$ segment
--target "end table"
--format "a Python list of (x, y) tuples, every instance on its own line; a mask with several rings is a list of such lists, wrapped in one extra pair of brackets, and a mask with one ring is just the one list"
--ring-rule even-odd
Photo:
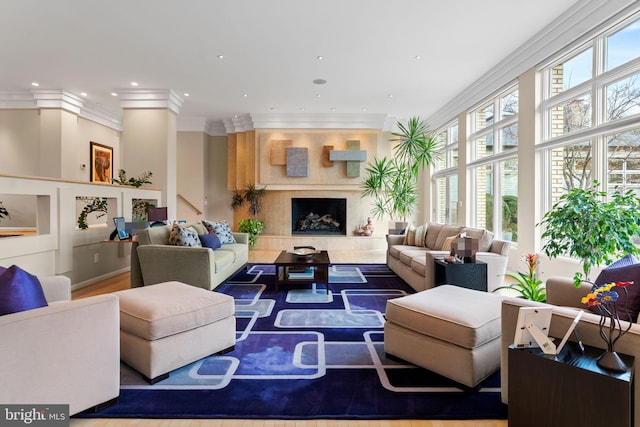
[(487, 263), (478, 260), (472, 263), (460, 263), (462, 264), (450, 263), (443, 259), (435, 259), (435, 286), (446, 284), (454, 285), (471, 289), (483, 291), (487, 292)]

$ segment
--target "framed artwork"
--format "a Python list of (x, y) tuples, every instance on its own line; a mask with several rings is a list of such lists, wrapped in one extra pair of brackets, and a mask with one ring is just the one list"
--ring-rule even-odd
[(111, 183), (113, 176), (113, 148), (91, 141), (90, 146), (90, 166), (91, 182), (100, 182)]

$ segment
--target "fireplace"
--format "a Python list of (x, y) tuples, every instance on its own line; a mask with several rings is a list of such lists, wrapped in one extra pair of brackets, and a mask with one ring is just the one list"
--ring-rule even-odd
[(345, 198), (291, 198), (292, 234), (339, 235), (346, 235), (346, 221), (347, 215)]

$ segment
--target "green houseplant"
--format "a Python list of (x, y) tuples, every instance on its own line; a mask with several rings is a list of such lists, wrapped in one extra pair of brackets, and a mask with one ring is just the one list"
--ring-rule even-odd
[(256, 219), (243, 219), (239, 221), (239, 225), (238, 232), (249, 233), (249, 243), (250, 247), (254, 247), (257, 241), (258, 236), (264, 229), (264, 225), (263, 221)]
[(258, 188), (253, 184), (247, 184), (245, 188), (241, 190), (236, 190), (233, 192), (231, 206), (234, 210), (239, 209), (248, 203), (248, 211), (252, 218), (240, 220), (238, 231), (249, 233), (249, 243), (251, 247), (255, 246), (259, 234), (263, 231), (265, 226), (263, 221), (256, 218), (263, 206), (263, 199), (266, 194), (266, 187)]
[(536, 270), (539, 263), (539, 255), (530, 253), (524, 256), (523, 260), (527, 267), (527, 272), (506, 273), (505, 277), (515, 282), (514, 284), (498, 287), (493, 292), (503, 289), (509, 289), (514, 291), (521, 295), (523, 298), (540, 302), (546, 302), (546, 288), (542, 281), (537, 276)]
[(551, 258), (566, 255), (581, 259), (582, 270), (574, 274), (574, 283), (578, 288), (583, 280), (589, 281), (589, 274), (592, 267), (609, 263), (622, 255), (640, 253), (639, 249), (633, 242), (633, 238), (638, 236), (640, 228), (640, 198), (632, 190), (622, 191), (618, 189), (607, 199), (607, 192), (597, 190), (599, 182), (594, 180), (594, 185), (587, 189), (575, 188), (562, 196), (544, 216), (538, 225), (543, 227), (542, 239), (546, 240), (541, 250)]
[(88, 225), (86, 221), (89, 214), (93, 212), (98, 212), (97, 218), (107, 215), (108, 203), (107, 198), (91, 197), (84, 198), (80, 198), (86, 204), (79, 216), (77, 221), (78, 227), (83, 230), (88, 229)]
[(153, 184), (149, 179), (153, 176), (151, 171), (147, 171), (142, 174), (136, 178), (130, 177), (132, 178), (127, 178), (125, 170), (119, 169), (118, 175), (118, 179), (113, 179), (112, 181), (117, 184), (122, 185), (129, 185), (138, 188), (144, 184)]
[(361, 186), (362, 190), (362, 197), (370, 197), (374, 200), (371, 212), (376, 218), (381, 219), (386, 215), (392, 218), (401, 218), (406, 222), (407, 218), (413, 214), (418, 197), (418, 180), (420, 171), (434, 163), (439, 158), (440, 154), (437, 150), (437, 142), (429, 133), (428, 125), (417, 117), (408, 119), (406, 125), (398, 121), (398, 132), (392, 132), (393, 138), (389, 141), (396, 144), (393, 149), (395, 155), (390, 159), (385, 158), (376, 159), (365, 168), (366, 174)]
[(4, 207), (1, 201), (0, 202), (0, 219), (7, 217), (10, 217), (8, 210)]

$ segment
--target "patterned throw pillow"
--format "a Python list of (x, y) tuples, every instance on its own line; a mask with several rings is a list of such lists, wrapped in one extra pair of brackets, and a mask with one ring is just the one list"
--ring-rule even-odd
[(404, 245), (408, 245), (411, 246), (415, 245), (415, 235), (416, 231), (415, 226), (411, 225), (406, 229), (405, 234)]
[(454, 241), (459, 238), (459, 235), (454, 235), (456, 236), (451, 236), (446, 238), (441, 249), (441, 250), (446, 251), (451, 251), (452, 247)]
[(425, 225), (421, 225), (416, 228), (415, 237), (415, 246), (422, 247), (426, 246), (425, 245), (425, 239), (427, 230), (427, 226)]
[(198, 234), (192, 227), (183, 227), (178, 224), (173, 224), (172, 230), (171, 230), (169, 238), (169, 245), (192, 247), (203, 247), (199, 239)]
[(225, 221), (217, 222), (202, 220), (202, 222), (209, 232), (215, 232), (219, 239), (221, 244), (229, 244), (236, 243), (235, 239), (232, 234), (229, 224)]

